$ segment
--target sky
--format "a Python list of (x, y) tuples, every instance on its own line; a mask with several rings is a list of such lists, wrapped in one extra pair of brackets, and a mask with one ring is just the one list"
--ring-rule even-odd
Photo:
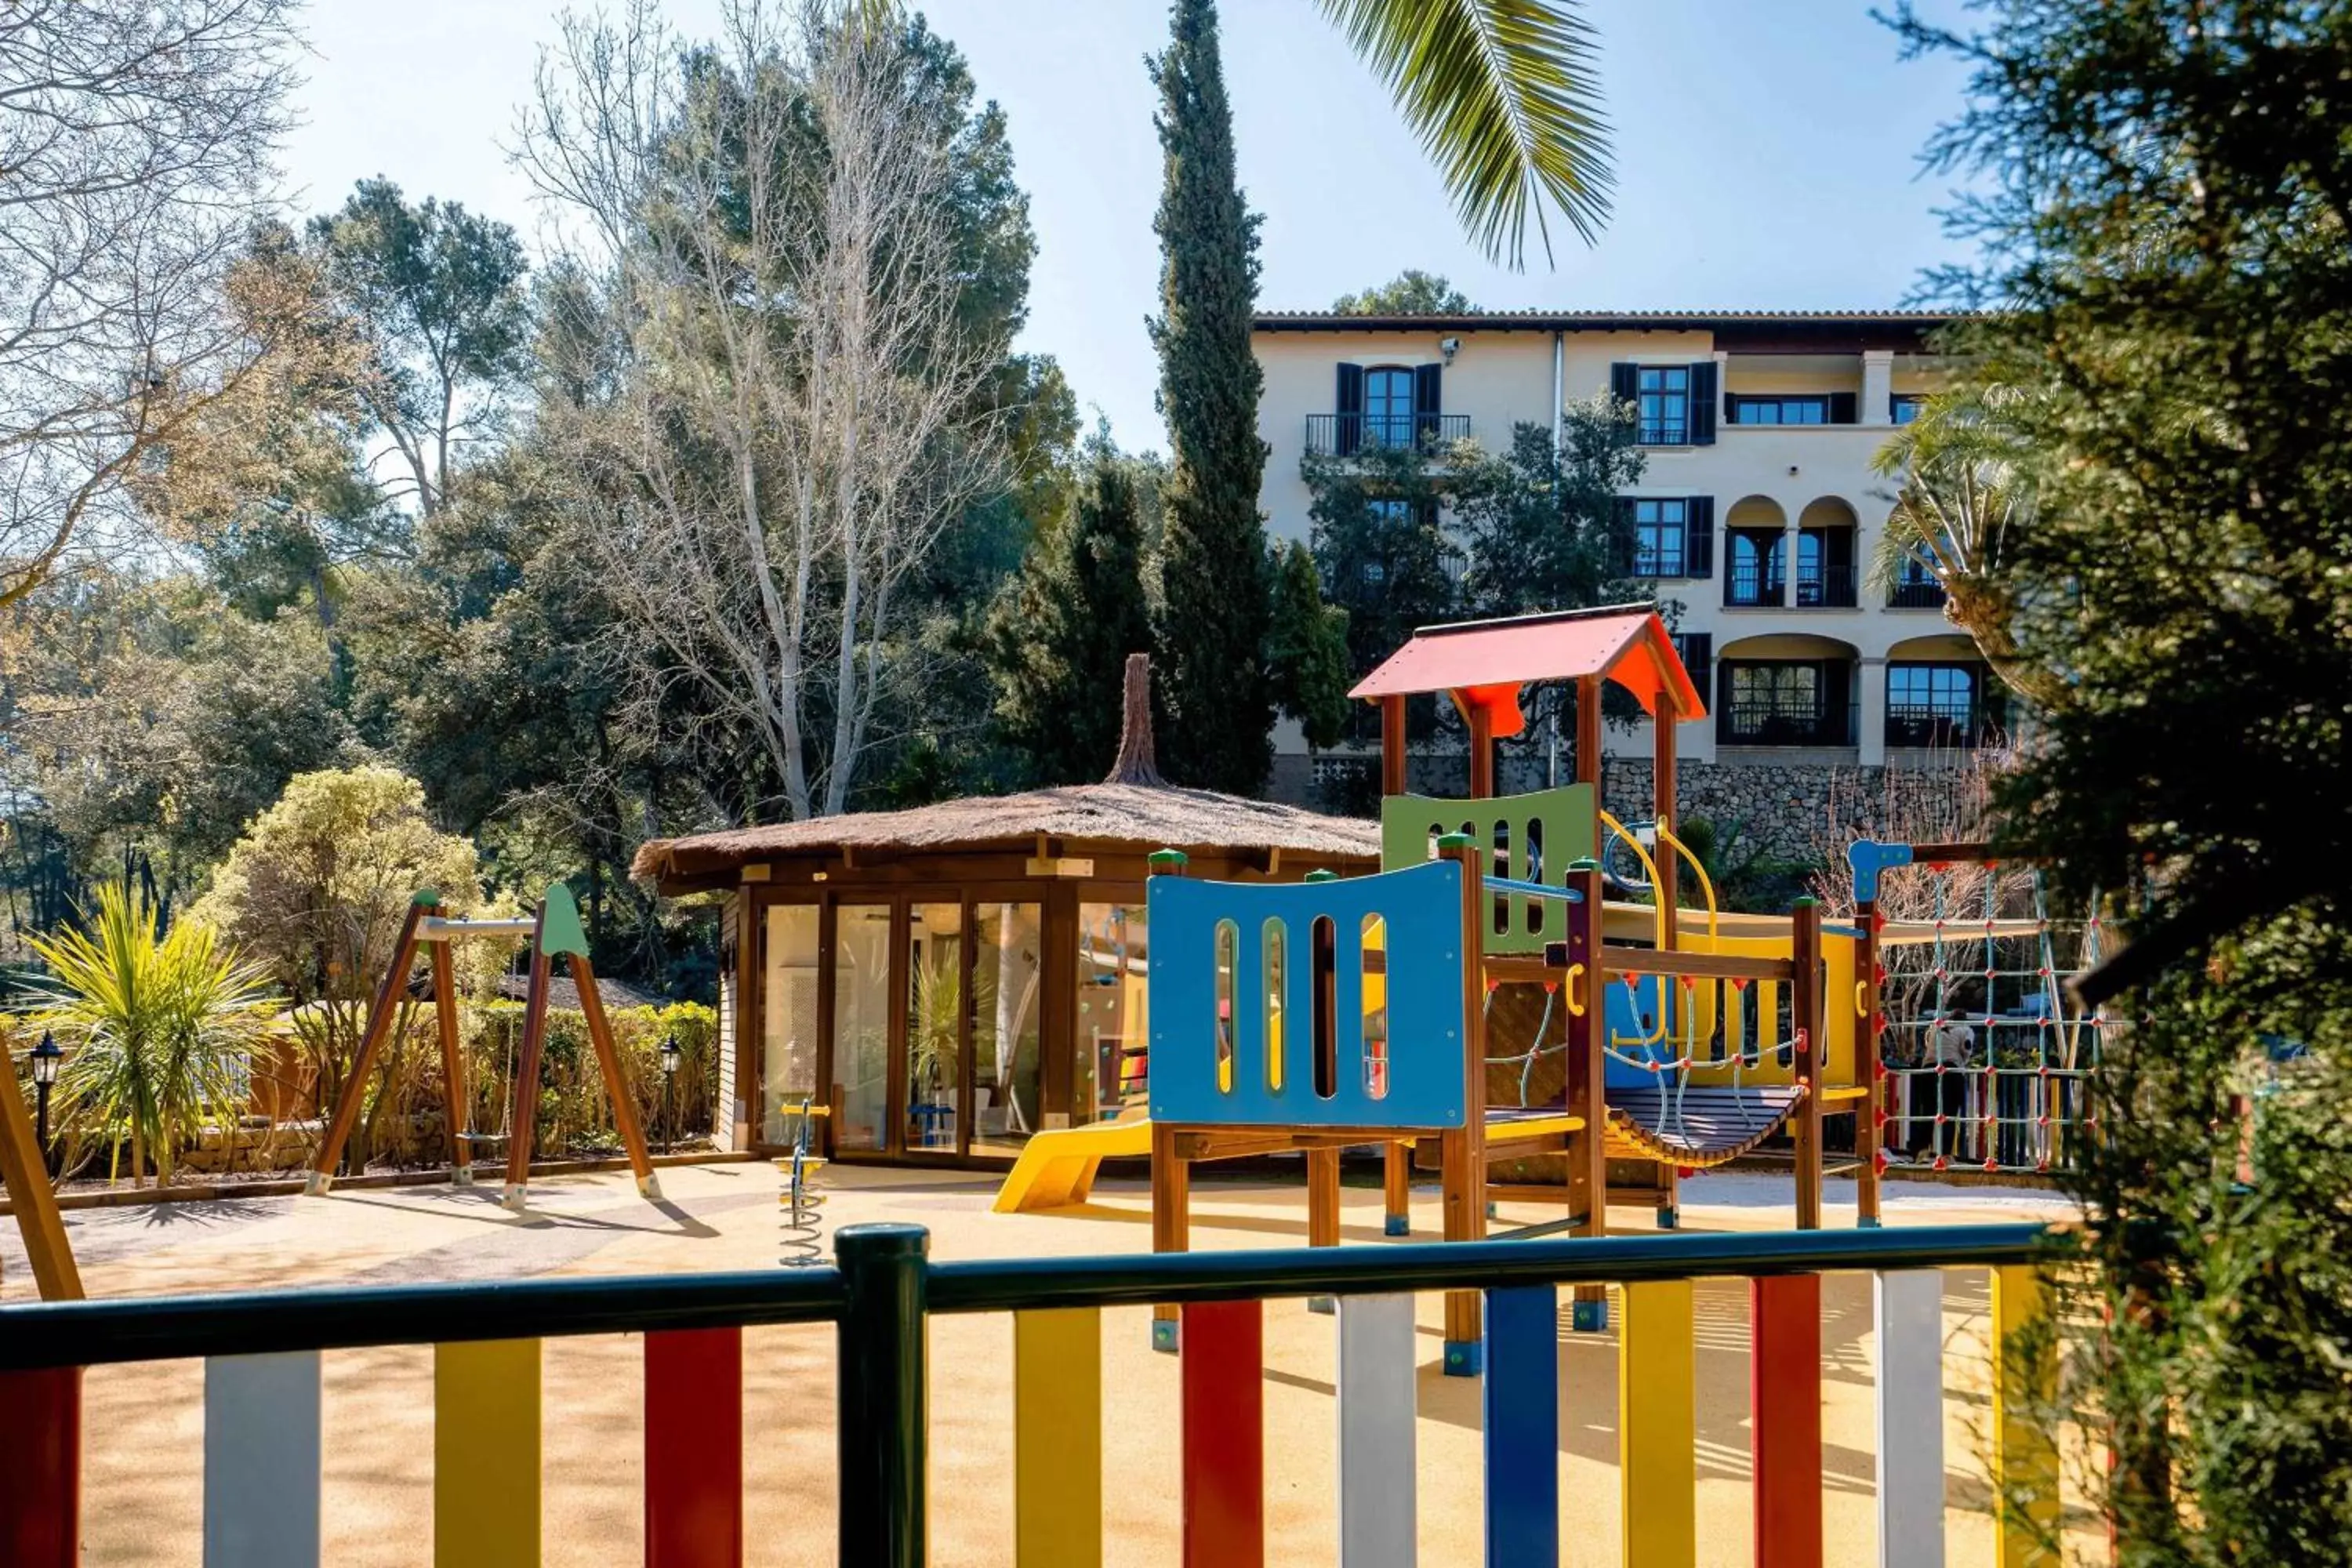
[[(1261, 308), (1313, 309), (1412, 267), (1446, 274), (1482, 307), (1559, 309), (1867, 308), (1900, 305), (1926, 268), (1958, 254), (1936, 218), (1950, 182), (1921, 172), (1916, 155), (1934, 127), (1959, 107), (1960, 72), (1947, 61), (1898, 63), (1895, 41), (1861, 0), (1589, 0), (1615, 151), (1614, 216), (1591, 248), (1555, 221), (1550, 262), (1538, 250), (1518, 274), (1490, 264), (1465, 239), (1437, 176), (1380, 86), (1309, 0), (1223, 0), (1220, 14), (1242, 184), (1263, 226)], [(1150, 226), (1161, 174), (1143, 56), (1163, 42), (1167, 9), (1160, 0), (928, 0), (919, 7), (967, 57), (980, 96), (1003, 105), (1039, 243), (1021, 349), (1058, 358), (1090, 424), (1098, 413), (1130, 450), (1164, 445), (1145, 320), (1155, 308), (1159, 256)], [(530, 190), (504, 153), (559, 6), (536, 0), (313, 0), (307, 25), (313, 53), (281, 163), (298, 212), (337, 206), (354, 181), (377, 175), (539, 233)], [(718, 0), (670, 0), (668, 16), (682, 32), (709, 34)]]

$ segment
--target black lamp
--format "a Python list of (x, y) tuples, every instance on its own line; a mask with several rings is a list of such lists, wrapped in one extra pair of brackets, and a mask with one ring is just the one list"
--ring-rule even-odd
[(50, 1095), (65, 1055), (55, 1041), (53, 1031), (45, 1030), (41, 1040), (28, 1054), (37, 1096), (37, 1144), (46, 1163), (48, 1149), (48, 1110)]
[(672, 1087), (674, 1077), (682, 1063), (682, 1051), (676, 1033), (673, 1029), (666, 1032), (659, 1047), (659, 1063), (663, 1079), (664, 1152), (668, 1154), (673, 1145), (675, 1133)]

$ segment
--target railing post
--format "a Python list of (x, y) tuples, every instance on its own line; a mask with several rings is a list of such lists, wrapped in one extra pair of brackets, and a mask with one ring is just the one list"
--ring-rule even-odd
[(845, 1290), (838, 1333), (839, 1562), (879, 1568), (921, 1568), (927, 1559), (927, 1230), (918, 1226), (877, 1223), (845, 1226), (835, 1236), (835, 1254)]

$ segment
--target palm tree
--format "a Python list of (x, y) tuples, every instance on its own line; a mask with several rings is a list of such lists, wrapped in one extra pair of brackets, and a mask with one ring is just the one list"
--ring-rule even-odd
[(100, 889), (96, 911), (84, 917), (86, 929), (29, 941), (53, 973), (37, 1012), (37, 1022), (63, 1035), (72, 1053), (59, 1073), (63, 1122), (82, 1136), (131, 1146), (134, 1186), (152, 1156), (159, 1184), (170, 1181), (176, 1149), (201, 1137), (208, 1115), (233, 1124), (243, 1098), (248, 1053), (266, 1035), (274, 1003), (258, 967), (240, 961), (207, 923), (184, 919), (162, 935), (155, 906), (121, 884)]
[(1320, 7), (1390, 89), (1401, 113), (1438, 166), (1464, 227), (1491, 259), (1523, 267), (1528, 219), (1532, 216), (1548, 261), (1552, 249), (1543, 203), (1555, 204), (1580, 237), (1590, 244), (1608, 215), (1612, 174), (1596, 68), (1596, 36), (1578, 0), (1317, 0)]
[(1873, 457), (1873, 471), (1899, 482), (1893, 510), (1874, 553), (1870, 584), (1883, 594), (1894, 588), (1909, 569), (1927, 571), (1944, 591), (1946, 617), (1970, 636), (1991, 669), (2011, 689), (2043, 709), (2054, 706), (2065, 690), (2058, 673), (2022, 657), (2014, 635), (2018, 606), (2007, 573), (2011, 536), (2032, 523), (2038, 496), (2014, 417), (2026, 393), (2013, 385), (1965, 384), (1927, 398), (1912, 423), (1902, 426)]

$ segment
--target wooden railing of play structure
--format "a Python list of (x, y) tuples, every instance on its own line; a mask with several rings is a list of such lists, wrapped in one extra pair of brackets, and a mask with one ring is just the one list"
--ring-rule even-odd
[[(1388, 1246), (931, 1264), (919, 1226), (868, 1224), (839, 1232), (835, 1266), (754, 1272), (47, 1303), (0, 1309), (0, 1400), (10, 1444), (0, 1475), (0, 1559), (16, 1568), (62, 1568), (79, 1560), (82, 1368), (98, 1364), (205, 1357), (204, 1561), (216, 1568), (314, 1568), (320, 1560), (320, 1352), (364, 1346), (435, 1345), (435, 1560), (485, 1568), (538, 1563), (541, 1545), (541, 1341), (552, 1336), (643, 1334), (645, 1562), (661, 1568), (734, 1568), (743, 1561), (743, 1327), (829, 1321), (837, 1326), (838, 1562), (862, 1568), (919, 1568), (929, 1549), (927, 1319), (940, 1313), (1010, 1313), (1014, 1555), (1021, 1568), (1097, 1568), (1104, 1561), (1102, 1309), (1174, 1301), (1183, 1311), (1179, 1479), (1187, 1568), (1246, 1568), (1265, 1559), (1263, 1301), (1336, 1295), (1339, 1559), (1345, 1568), (1394, 1568), (1415, 1561), (1416, 1292), (1474, 1289), (1485, 1293), (1485, 1562), (1534, 1568), (1561, 1560), (1559, 1286), (1621, 1287), (1618, 1444), (1627, 1564), (1688, 1565), (1697, 1552), (1694, 1279), (1748, 1281), (1757, 1563), (1812, 1568), (1822, 1561), (1822, 1275), (1857, 1270), (1874, 1277), (1877, 1531), (1906, 1564), (1940, 1564), (1945, 1536), (1943, 1268), (1991, 1269), (1991, 1343), (2011, 1348), (1990, 1379), (1992, 1493), (2015, 1503), (2000, 1523), (2003, 1568), (2054, 1561), (2059, 1468), (2053, 1436), (2031, 1414), (2055, 1377), (2042, 1335), (2018, 1332), (2049, 1310), (2039, 1226), (2013, 1226)], [(98, 1440), (143, 1444), (152, 1435), (126, 1427)]]

